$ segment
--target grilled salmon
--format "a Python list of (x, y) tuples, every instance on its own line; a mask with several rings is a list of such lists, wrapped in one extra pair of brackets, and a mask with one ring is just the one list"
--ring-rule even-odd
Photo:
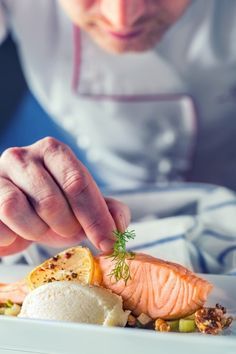
[(202, 279), (181, 265), (155, 258), (151, 256), (142, 253), (134, 255), (136, 256), (126, 262), (129, 264), (131, 280), (130, 278), (126, 284), (123, 279), (116, 282), (109, 275), (114, 267), (114, 261), (106, 256), (101, 256), (97, 258), (103, 275), (102, 285), (122, 297), (124, 302), (124, 308), (131, 310), (133, 314), (137, 316), (144, 313), (154, 319), (158, 318), (167, 319), (176, 319), (185, 317), (193, 313), (204, 305), (208, 295), (213, 286), (207, 281)]

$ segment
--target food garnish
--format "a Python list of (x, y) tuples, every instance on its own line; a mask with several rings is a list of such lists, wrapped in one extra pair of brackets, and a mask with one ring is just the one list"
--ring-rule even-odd
[[(185, 333), (198, 332), (215, 335), (219, 334), (230, 326), (233, 320), (231, 316), (226, 316), (226, 309), (217, 303), (215, 307), (203, 307), (209, 291), (213, 287), (210, 283), (202, 279), (182, 266), (158, 259), (148, 255), (129, 252), (126, 248), (126, 244), (130, 239), (134, 239), (135, 235), (134, 231), (126, 231), (123, 233), (115, 231), (116, 240), (112, 255), (102, 255), (94, 257), (88, 248), (78, 246), (66, 250), (45, 261), (28, 274), (27, 282), (22, 280), (11, 284), (1, 284), (2, 296), (0, 299), (0, 315), (18, 316), (21, 309), (20, 305), (24, 300), (27, 293), (30, 294), (29, 286), (31, 291), (45, 284), (48, 286), (54, 285), (46, 283), (59, 282), (57, 284), (69, 281), (76, 282), (82, 285), (87, 285), (90, 290), (95, 284), (98, 292), (100, 287), (109, 289), (108, 298), (112, 292), (116, 295), (117, 287), (119, 291), (118, 295), (122, 293), (123, 310), (127, 310), (126, 317), (127, 327), (153, 330), (161, 332), (172, 332)], [(174, 312), (168, 311), (160, 312), (156, 311), (151, 312), (149, 308), (144, 306), (137, 310), (137, 306), (133, 307), (134, 292), (138, 287), (139, 291), (138, 297), (139, 301), (142, 294), (149, 297), (148, 288), (151, 283), (159, 286), (163, 286), (165, 290), (164, 295), (160, 292), (158, 294), (158, 302), (162, 304), (169, 300), (171, 293), (165, 289), (165, 282), (161, 284), (158, 277), (159, 271), (163, 273), (163, 269), (165, 274), (171, 271), (177, 277), (184, 274), (180, 280), (191, 284), (193, 278), (197, 279), (201, 302), (197, 307), (193, 306), (187, 308), (182, 306), (179, 311)], [(144, 282), (147, 271), (155, 275), (153, 282), (150, 277), (147, 283)], [(125, 284), (122, 282), (118, 284), (111, 283), (110, 277), (114, 277), (116, 282), (123, 279)], [(135, 269), (141, 270), (145, 278), (137, 276)], [(23, 295), (18, 291), (26, 287), (23, 300), (19, 300)], [(175, 302), (178, 295), (178, 291), (176, 291), (173, 300)], [(196, 280), (193, 288), (196, 299)], [(132, 280), (127, 287), (126, 282), (130, 279), (132, 274)], [(151, 267), (158, 271), (153, 272), (149, 271)], [(150, 303), (149, 300), (141, 303), (143, 304)], [(72, 282), (71, 284), (65, 286), (73, 286)], [(153, 288), (151, 295), (153, 295)]]
[(194, 332), (196, 328), (196, 324), (194, 320), (190, 319), (180, 319), (179, 322), (179, 332), (185, 333)]
[(149, 324), (152, 320), (149, 316), (143, 313), (141, 313), (137, 318), (137, 319), (142, 326), (145, 326)]
[(0, 304), (0, 315), (15, 316), (16, 316), (20, 313), (21, 307), (19, 304), (14, 303), (10, 300), (8, 300), (4, 303)]
[(137, 325), (137, 318), (131, 314), (129, 314), (127, 322), (127, 326), (130, 327), (136, 327)]
[[(184, 318), (173, 320), (165, 320), (161, 318), (158, 318), (155, 320), (142, 325), (141, 328), (148, 329), (153, 329), (160, 332), (176, 332), (185, 333), (198, 332), (215, 335), (219, 334), (230, 326), (233, 320), (232, 316), (226, 317), (226, 309), (222, 306), (217, 303), (215, 307), (204, 307), (198, 310), (191, 315)], [(128, 317), (128, 326), (131, 327), (140, 328), (140, 323), (136, 317), (130, 314), (130, 321)], [(144, 316), (144, 314), (141, 315)]]
[(158, 318), (157, 320), (156, 318), (155, 325), (155, 329), (156, 331), (165, 332), (170, 332), (170, 325), (167, 323), (168, 322), (160, 318)]
[(222, 306), (218, 304), (216, 304), (215, 308), (203, 308), (195, 312), (195, 321), (199, 331), (204, 333), (211, 334), (215, 335), (218, 334), (230, 326), (234, 318), (230, 317), (226, 317), (225, 315), (226, 313), (226, 309)]
[(130, 230), (126, 230), (125, 232), (114, 231), (114, 234), (116, 238), (116, 240), (114, 244), (114, 249), (111, 255), (108, 256), (108, 258), (112, 258), (112, 261), (115, 261), (115, 265), (109, 275), (110, 277), (115, 279), (115, 283), (122, 279), (124, 280), (126, 284), (129, 279), (131, 279), (129, 266), (126, 261), (128, 259), (133, 259), (136, 255), (132, 252), (128, 252), (126, 248), (126, 243), (130, 240), (135, 238), (135, 232), (134, 230), (128, 231)]
[(166, 321), (166, 322), (170, 327), (170, 331), (173, 332), (178, 332), (179, 330), (179, 320), (169, 320), (171, 321)]
[(88, 248), (78, 246), (66, 250), (47, 260), (43, 263), (32, 270), (27, 278), (29, 286), (32, 289), (36, 288), (41, 285), (51, 282), (56, 281), (70, 281), (77, 282), (81, 284), (95, 284), (99, 285), (101, 281), (101, 276), (98, 269), (97, 264), (92, 254)]

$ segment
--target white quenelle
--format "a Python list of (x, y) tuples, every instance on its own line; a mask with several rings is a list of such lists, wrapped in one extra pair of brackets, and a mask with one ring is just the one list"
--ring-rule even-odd
[(23, 303), (19, 317), (40, 319), (66, 321), (83, 323), (96, 324), (107, 326), (125, 326), (129, 315), (130, 311), (124, 311), (122, 307), (122, 298), (119, 296), (104, 288), (95, 286), (81, 285), (77, 283), (66, 281), (59, 281), (46, 284), (37, 288), (28, 294)]

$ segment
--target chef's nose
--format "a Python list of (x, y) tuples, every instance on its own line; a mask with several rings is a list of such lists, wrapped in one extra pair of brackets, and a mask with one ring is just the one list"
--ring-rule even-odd
[(128, 27), (132, 27), (137, 20), (144, 15), (145, 11), (145, 0), (100, 0), (100, 10), (102, 15), (111, 25), (117, 29), (120, 29)]

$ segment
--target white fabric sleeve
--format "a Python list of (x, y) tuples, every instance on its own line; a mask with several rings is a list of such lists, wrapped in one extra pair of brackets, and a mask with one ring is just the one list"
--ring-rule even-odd
[(3, 42), (6, 37), (7, 33), (7, 22), (5, 13), (3, 4), (1, 0), (0, 1), (0, 45)]

